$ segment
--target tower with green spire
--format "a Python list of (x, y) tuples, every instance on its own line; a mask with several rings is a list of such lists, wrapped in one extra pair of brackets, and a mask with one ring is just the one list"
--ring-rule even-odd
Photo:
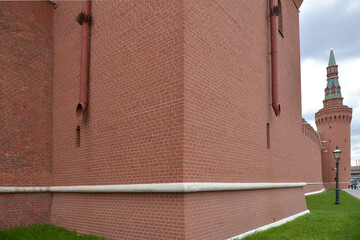
[(345, 105), (343, 105), (343, 98), (341, 92), (341, 88), (339, 84), (338, 69), (335, 59), (333, 48), (331, 48), (327, 70), (327, 84), (325, 90), (325, 98), (323, 101), (324, 106), (315, 115), (315, 122), (322, 141), (321, 157), (322, 165), (322, 172), (324, 187), (329, 188), (335, 188), (336, 166), (334, 158), (332, 153), (337, 147), (342, 150), (341, 161), (339, 169), (339, 180), (340, 188), (346, 188), (350, 183), (351, 156), (350, 139), (351, 141), (350, 129), (352, 117), (352, 109)]
[(325, 98), (323, 102), (325, 107), (333, 105), (342, 105), (343, 99), (341, 93), (341, 88), (339, 84), (338, 70), (338, 66), (336, 63), (333, 48), (331, 48), (328, 65), (327, 70), (327, 84), (325, 90), (324, 89), (325, 94)]

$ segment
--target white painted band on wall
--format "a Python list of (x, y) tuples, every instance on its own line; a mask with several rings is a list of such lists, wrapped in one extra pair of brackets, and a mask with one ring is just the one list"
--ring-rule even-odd
[(231, 240), (240, 239), (257, 232), (264, 231), (270, 228), (279, 226), (295, 219), (303, 215), (310, 213), (309, 209), (299, 213), (283, 219), (267, 225), (261, 227), (244, 233), (234, 237), (228, 239)]
[[(322, 184), (336, 184), (336, 182), (325, 182)], [(349, 182), (339, 182), (339, 184), (350, 184), (350, 180)]]
[(303, 194), (306, 196), (312, 195), (324, 192), (325, 190), (325, 188), (322, 189), (318, 191), (310, 192)]
[(227, 191), (250, 190), (265, 189), (288, 188), (302, 187), (306, 185), (306, 182), (290, 183), (213, 183), (205, 182), (203, 183), (165, 183), (143, 184), (134, 184), (112, 185), (95, 185), (73, 186), (63, 186), (41, 187), (0, 187), (0, 193), (8, 193), (31, 192), (82, 192), (89, 193), (130, 192), (134, 193), (149, 192), (164, 192), (177, 193), (196, 192), (219, 191)]
[(322, 185), (325, 183), (321, 182), (308, 182), (305, 184), (310, 185)]
[(0, 193), (15, 193), (20, 192), (24, 193), (37, 192), (50, 192), (50, 187), (0, 187)]

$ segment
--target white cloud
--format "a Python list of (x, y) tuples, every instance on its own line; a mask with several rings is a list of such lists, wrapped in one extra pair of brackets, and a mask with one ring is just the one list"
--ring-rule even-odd
[(356, 159), (360, 159), (360, 135), (355, 135), (357, 136), (351, 136), (351, 164), (354, 165), (355, 165), (355, 161)]
[(344, 104), (355, 107), (359, 105), (360, 95), (360, 82), (358, 79), (358, 69), (360, 65), (360, 58), (356, 58), (354, 59), (350, 59), (342, 62), (336, 61), (339, 66), (339, 78), (342, 94), (344, 98)]
[(357, 13), (360, 9), (360, 2), (358, 1), (353, 1), (349, 2), (345, 9), (345, 11), (349, 14), (353, 13)]
[(328, 52), (331, 45), (335, 48), (336, 56), (344, 59), (350, 59), (356, 57), (360, 57), (360, 52), (357, 50), (360, 49), (360, 28), (357, 26), (360, 21), (360, 0), (305, 0), (301, 6), (300, 21), (301, 55), (305, 58), (315, 58), (321, 61), (328, 56)]
[(325, 8), (331, 7), (336, 4), (339, 0), (307, 0), (309, 1), (304, 1), (304, 3), (302, 4), (300, 9), (303, 14), (304, 12), (304, 15), (309, 15), (320, 11)]
[[(322, 108), (323, 106), (322, 100), (324, 99), (324, 91), (326, 84), (326, 65), (324, 62), (320, 62), (315, 60), (309, 59), (305, 59), (307, 60), (302, 61), (301, 68), (302, 90), (302, 109), (303, 115), (315, 114), (318, 110)], [(307, 121), (311, 121), (313, 119), (306, 119)]]

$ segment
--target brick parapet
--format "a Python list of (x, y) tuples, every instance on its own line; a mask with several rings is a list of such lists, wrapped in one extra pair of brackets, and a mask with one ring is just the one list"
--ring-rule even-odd
[(304, 118), (302, 121), (302, 132), (303, 136), (304, 136), (308, 139), (312, 141), (320, 148), (322, 147), (320, 136), (320, 135)]
[(328, 124), (331, 122), (336, 123), (345, 123), (350, 124), (352, 120), (352, 108), (351, 108), (347, 106), (343, 105), (341, 106), (333, 106), (320, 109), (315, 115), (315, 120), (317, 125)]
[(322, 173), (321, 158), (322, 144), (321, 140), (320, 135), (305, 119), (302, 119), (302, 128), (303, 138), (301, 143), (302, 155), (301, 165), (302, 165), (304, 181), (309, 185), (304, 186), (304, 193), (307, 193), (321, 190), (324, 187), (323, 182)]

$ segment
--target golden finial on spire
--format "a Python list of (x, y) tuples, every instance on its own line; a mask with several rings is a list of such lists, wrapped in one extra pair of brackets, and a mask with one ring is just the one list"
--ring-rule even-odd
[(331, 50), (333, 50), (332, 44), (331, 46)]

